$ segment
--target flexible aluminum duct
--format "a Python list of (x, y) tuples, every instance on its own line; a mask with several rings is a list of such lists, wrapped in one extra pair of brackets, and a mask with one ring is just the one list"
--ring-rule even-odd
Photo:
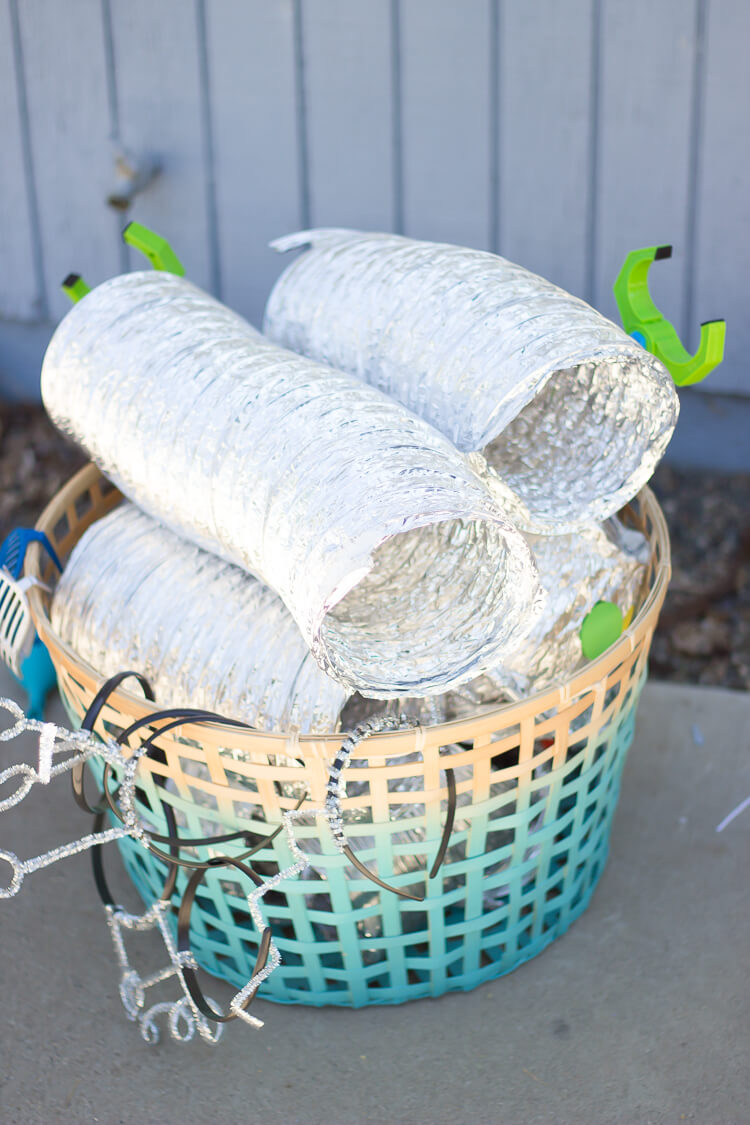
[(584, 302), (521, 267), (489, 253), (389, 235), (336, 230), (316, 230), (294, 234), (272, 244), (281, 251), (297, 248), (306, 250), (282, 274), (268, 299), (264, 332), (282, 345), (351, 373), (389, 393), (449, 437), (461, 451), (482, 451), (493, 469), (522, 502), (513, 511), (516, 522), (533, 533), (561, 533), (614, 514), (648, 480), (667, 446), (678, 417), (678, 399), (670, 376), (661, 363)]
[(58, 636), (105, 678), (129, 667), (144, 674), (155, 690), (156, 702), (162, 706), (187, 705), (216, 712), (263, 730), (329, 733), (340, 727), (347, 731), (374, 714), (404, 712), (420, 723), (438, 723), (446, 720), (445, 695), (421, 699), (368, 700), (356, 694), (347, 698), (347, 690), (317, 666), (297, 627), (281, 600), (265, 585), (242, 570), (190, 544), (126, 501), (107, 516), (95, 522), (78, 541), (55, 588), (50, 617)]
[(541, 615), (520, 647), (487, 673), (460, 687), (450, 696), (452, 717), (460, 717), (482, 705), (494, 705), (527, 696), (568, 679), (584, 662), (579, 632), (585, 617), (598, 601), (611, 601), (619, 607), (625, 619), (637, 613), (643, 596), (649, 553), (648, 542), (640, 532), (627, 528), (614, 517), (601, 526), (593, 525), (577, 533), (557, 536), (527, 535), (547, 598)]
[(539, 609), (536, 573), (528, 547), (463, 457), (441, 434), (386, 396), (357, 380), (272, 345), (236, 314), (183, 279), (163, 272), (125, 274), (101, 285), (73, 307), (54, 334), (42, 367), (42, 394), (52, 421), (81, 444), (130, 499), (193, 541), (256, 574), (282, 596), (321, 667), (349, 688), (374, 696), (435, 694), (471, 677), (519, 644)]
[(546, 597), (544, 607), (527, 638), (496, 667), (449, 692), (423, 699), (368, 700), (356, 694), (349, 698), (341, 714), (341, 728), (347, 731), (371, 716), (405, 714), (423, 725), (437, 724), (474, 714), (478, 708), (494, 707), (523, 698), (568, 679), (584, 662), (579, 634), (584, 619), (598, 601), (610, 601), (617, 605), (626, 619), (638, 612), (645, 593), (646, 568), (649, 561), (649, 544), (643, 535), (614, 517), (601, 525), (593, 524), (576, 533), (553, 536), (525, 535), (535, 560)]
[(75, 546), (53, 596), (50, 620), (61, 639), (105, 678), (127, 668), (146, 675), (161, 706), (187, 705), (220, 713), (264, 730), (299, 730), (325, 734), (335, 729), (348, 691), (319, 668), (289, 612), (273, 592), (244, 571), (184, 541), (127, 502), (90, 527)]
[(450, 703), (451, 693), (432, 696), (411, 698), (395, 697), (389, 700), (369, 699), (357, 693), (349, 697), (340, 714), (341, 731), (351, 731), (362, 722), (374, 718), (404, 715), (421, 726), (435, 725), (448, 721), (451, 716)]

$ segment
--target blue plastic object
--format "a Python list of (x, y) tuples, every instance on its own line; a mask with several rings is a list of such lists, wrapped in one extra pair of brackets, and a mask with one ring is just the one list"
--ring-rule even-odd
[(10, 532), (0, 547), (0, 567), (4, 567), (14, 579), (18, 579), (21, 575), (27, 549), (30, 543), (35, 542), (41, 543), (59, 571), (62, 572), (62, 566), (56, 553), (47, 535), (43, 532), (32, 529), (18, 528)]
[[(11, 668), (11, 673), (28, 695), (27, 715), (33, 719), (43, 719), (46, 697), (56, 685), (56, 673), (48, 651), (39, 637), (35, 636), (31, 650), (21, 663), (20, 678)], [(21, 576), (28, 546), (34, 542), (41, 543), (58, 569), (62, 571), (61, 563), (46, 534), (33, 529), (17, 528), (8, 535), (0, 547), (0, 565), (17, 581)]]
[(12, 673), (27, 693), (28, 699), (27, 714), (29, 718), (42, 720), (44, 716), (44, 709), (47, 696), (57, 685), (57, 678), (53, 664), (46, 647), (37, 635), (30, 653), (21, 664), (21, 679)]

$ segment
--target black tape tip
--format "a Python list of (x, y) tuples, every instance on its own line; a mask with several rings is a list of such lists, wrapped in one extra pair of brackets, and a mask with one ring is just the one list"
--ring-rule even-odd
[(74, 287), (80, 280), (80, 275), (74, 273), (70, 273), (66, 277), (62, 283), (62, 287), (65, 289)]
[(665, 245), (657, 248), (655, 255), (654, 260), (661, 260), (671, 258), (672, 254), (672, 245)]
[(701, 322), (700, 327), (704, 327), (709, 326), (713, 324), (724, 324), (726, 323), (724, 318), (717, 318)]

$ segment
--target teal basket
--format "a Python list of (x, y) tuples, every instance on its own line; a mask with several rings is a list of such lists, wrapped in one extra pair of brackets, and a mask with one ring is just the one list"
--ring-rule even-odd
[[(260, 996), (283, 1003), (356, 1006), (401, 1002), (470, 988), (508, 972), (542, 951), (584, 911), (604, 868), (625, 758), (632, 741), (638, 700), (646, 675), (649, 647), (669, 577), (669, 545), (663, 517), (651, 493), (646, 489), (623, 515), (648, 536), (653, 553), (639, 610), (619, 641), (569, 681), (531, 699), (444, 725), (376, 735), (359, 744), (344, 775), (348, 792), (343, 804), (346, 833), (360, 861), (387, 883), (424, 895), (424, 902), (409, 901), (374, 885), (337, 851), (325, 821), (311, 816), (294, 828), (301, 847), (310, 854), (311, 865), (303, 875), (286, 879), (262, 899), (262, 909), (283, 960), (261, 987)], [(294, 862), (284, 831), (273, 836), (285, 810), (323, 805), (328, 769), (341, 737), (289, 737), (215, 727), (184, 727), (157, 739), (162, 752), (139, 765), (137, 799), (143, 821), (160, 833), (170, 834), (161, 802), (171, 805), (181, 837), (198, 838), (244, 829), (263, 845), (251, 862), (260, 875), (272, 875)], [(260, 945), (245, 897), (252, 888), (234, 868), (209, 868), (197, 892), (191, 915), (190, 946), (202, 968), (240, 988), (252, 976)], [(71, 718), (80, 721), (103, 679), (61, 645), (38, 606), (34, 620), (51, 654)], [(126, 838), (118, 844), (130, 876), (145, 903), (151, 904), (165, 886), (166, 866), (135, 841)], [(100, 713), (96, 731), (111, 737), (151, 711), (146, 700), (117, 689)], [(443, 837), (449, 805), (446, 769), (453, 769), (456, 785), (455, 819), (444, 862), (434, 877), (429, 876)], [(54, 546), (64, 555), (75, 542), (74, 506), (67, 506), (72, 525)], [(179, 903), (188, 876), (181, 870), (173, 902)], [(94, 485), (86, 512), (96, 515), (98, 496)], [(192, 855), (205, 860), (211, 854), (203, 847)], [(222, 844), (217, 853), (232, 854), (231, 845)]]
[[(334, 853), (324, 825), (315, 837), (330, 854), (315, 857), (318, 879), (293, 879), (265, 899), (265, 912), (283, 961), (261, 988), (262, 997), (284, 1003), (359, 1006), (375, 1003), (396, 1003), (471, 988), (511, 970), (543, 950), (584, 911), (603, 869), (625, 756), (632, 741), (641, 678), (626, 692), (627, 702), (595, 736), (572, 740), (564, 765), (548, 771), (547, 739), (538, 740), (538, 755), (507, 789), (508, 778), (489, 783), (497, 795), (459, 806), (448, 858), (435, 879), (428, 881), (424, 903), (410, 902), (375, 887)], [(191, 947), (200, 966), (240, 988), (252, 975), (259, 943), (245, 903), (249, 886), (212, 870), (201, 887), (192, 916)], [(378, 825), (347, 825), (349, 839), (366, 839), (358, 857), (390, 883), (419, 890), (439, 843), (440, 832), (424, 833), (425, 815)], [(163, 888), (167, 868), (130, 839), (120, 843), (125, 865), (144, 902), (151, 904)], [(266, 851), (258, 853), (255, 868), (270, 873), (293, 862), (285, 839), (281, 834)], [(207, 827), (200, 805), (170, 801), (184, 816), (185, 836), (199, 834)], [(501, 751), (497, 776), (516, 769), (514, 749)], [(398, 858), (406, 853), (421, 860), (414, 873), (398, 874)], [(250, 819), (253, 831), (268, 833), (268, 824)], [(244, 827), (249, 821), (242, 816), (230, 828)]]

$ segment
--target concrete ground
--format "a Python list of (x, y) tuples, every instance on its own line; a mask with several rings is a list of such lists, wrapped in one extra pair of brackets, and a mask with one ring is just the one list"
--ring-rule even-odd
[[(750, 904), (748, 890), (750, 807), (718, 833), (716, 828), (750, 793), (750, 696), (713, 689), (653, 684), (643, 693), (636, 739), (627, 764), (607, 868), (587, 913), (542, 955), (508, 976), (472, 992), (391, 1008), (317, 1010), (258, 1002), (254, 1009), (267, 1023), (261, 1031), (230, 1023), (219, 1046), (173, 1044), (166, 1036), (156, 1048), (146, 1046), (121, 1009), (110, 941), (85, 856), (78, 856), (28, 877), (17, 898), (0, 902), (0, 1121), (5, 1125), (67, 1124), (197, 1125), (258, 1121), (266, 1125), (464, 1125), (591, 1125), (696, 1122), (706, 1125), (750, 1123)], [(89, 825), (71, 800), (66, 779), (45, 790), (38, 786), (23, 805), (0, 818), (0, 845), (26, 858), (81, 834)], [(0, 762), (17, 761), (18, 743), (0, 744)], [(221, 1001), (223, 988), (212, 983), (208, 993)], [(10, 685), (0, 672), (0, 696)]]

